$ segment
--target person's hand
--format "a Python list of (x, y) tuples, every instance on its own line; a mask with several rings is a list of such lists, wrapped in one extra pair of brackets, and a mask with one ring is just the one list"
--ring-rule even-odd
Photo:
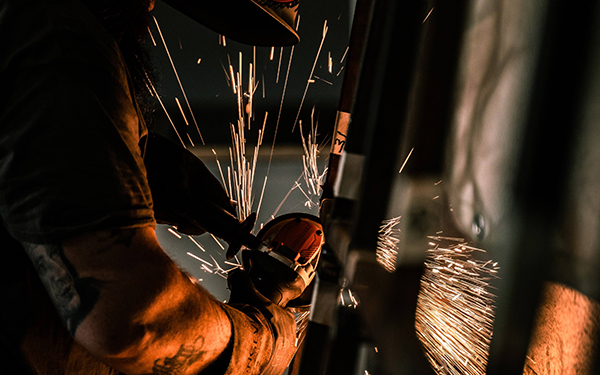
[(287, 367), (296, 350), (296, 328), (294, 316), (291, 312), (276, 305), (260, 294), (254, 286), (247, 272), (239, 269), (231, 272), (228, 278), (228, 284), (231, 294), (226, 310), (232, 322), (234, 335), (234, 340), (231, 360), (226, 374), (235, 374), (239, 373), (257, 375), (281, 375)]
[(155, 217), (158, 223), (170, 224), (176, 226), (178, 231), (185, 234), (194, 235), (202, 234), (208, 231), (229, 242), (239, 228), (239, 222), (235, 216), (235, 206), (220, 183), (206, 167), (203, 162), (190, 152), (182, 147), (156, 134), (150, 133), (144, 153), (144, 162), (147, 172), (147, 177), (153, 197)]

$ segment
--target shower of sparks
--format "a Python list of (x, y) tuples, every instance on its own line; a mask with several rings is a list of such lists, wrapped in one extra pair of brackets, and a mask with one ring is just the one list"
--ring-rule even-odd
[[(318, 126), (314, 120), (314, 106), (311, 115), (311, 130), (306, 140), (303, 131), (302, 121), (300, 119), (300, 132), (304, 154), (302, 158), (303, 162), (303, 176), (307, 187), (308, 195), (316, 197), (317, 201), (322, 192), (322, 186), (324, 182), (327, 171), (326, 167), (323, 172), (319, 172), (317, 161), (320, 152), (318, 143), (317, 142), (317, 132)], [(309, 208), (316, 204), (309, 197), (308, 202), (307, 201)]]
[(383, 221), (382, 225), (380, 226), (377, 245), (376, 254), (378, 263), (386, 270), (391, 273), (395, 271), (398, 253), (398, 246), (400, 229), (396, 228), (400, 221), (401, 216), (400, 216)]
[[(425, 265), (425, 271), (421, 281), (421, 288), (418, 299), (415, 324), (417, 335), (424, 346), (426, 355), (437, 374), (464, 374), (485, 375), (495, 311), (495, 295), (490, 292), (489, 280), (497, 278), (498, 269), (497, 262), (477, 260), (473, 257), (474, 253), (485, 253), (485, 251), (454, 240), (463, 240), (437, 236), (432, 236)], [(446, 241), (451, 241), (449, 246), (441, 246)]]
[(308, 89), (312, 80), (314, 83), (313, 77), (314, 71), (316, 67), (323, 45), (328, 31), (327, 21), (325, 20), (322, 33), (322, 38), (314, 61), (304, 93), (301, 100), (297, 115), (292, 128), (292, 132), (293, 132), (298, 121), (302, 107), (308, 91)]
[[(223, 66), (226, 75), (232, 84), (232, 89), (237, 101), (238, 117), (236, 125), (230, 123), (230, 129), (233, 145), (229, 148), (230, 164), (227, 168), (227, 178), (226, 180), (220, 163), (214, 148), (212, 151), (215, 156), (222, 182), (230, 198), (236, 201), (236, 212), (238, 220), (244, 220), (252, 213), (255, 193), (254, 188), (255, 174), (260, 147), (262, 143), (268, 115), (265, 112), (262, 128), (258, 129), (258, 139), (251, 155), (247, 153), (246, 146), (247, 142), (245, 133), (246, 129), (250, 129), (255, 114), (253, 110), (253, 102), (254, 94), (258, 86), (255, 79), (256, 70), (256, 53), (253, 49), (253, 62), (248, 64), (247, 91), (244, 90), (243, 55), (239, 52), (237, 71), (231, 62), (231, 58), (228, 54), (229, 71)], [(266, 176), (261, 197), (261, 203), (266, 183)]]
[(205, 144), (197, 122), (188, 99), (184, 88), (182, 84), (178, 73), (164, 38), (157, 20), (154, 16), (153, 18), (156, 26), (168, 57), (177, 80), (180, 88), (184, 97), (184, 99), (187, 105), (198, 133), (203, 144)]
[(296, 338), (295, 347), (299, 347), (303, 340), (305, 336), (309, 320), (310, 310), (309, 308), (305, 308), (301, 310), (299, 308), (298, 311), (294, 311), (294, 315), (296, 324)]

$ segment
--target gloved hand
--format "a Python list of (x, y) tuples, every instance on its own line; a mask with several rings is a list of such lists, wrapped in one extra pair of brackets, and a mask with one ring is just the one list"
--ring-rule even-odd
[(147, 177), (153, 197), (155, 217), (158, 223), (169, 224), (176, 226), (178, 231), (190, 235), (199, 235), (207, 231), (229, 242), (239, 230), (240, 224), (235, 215), (234, 205), (221, 184), (198, 158), (189, 151), (159, 135), (150, 132), (144, 154), (144, 162), (147, 172)]
[(281, 375), (286, 369), (296, 350), (296, 328), (294, 316), (290, 311), (279, 307), (272, 303), (256, 290), (248, 274), (241, 270), (231, 271), (228, 280), (228, 284), (231, 294), (229, 302), (224, 308), (232, 323), (233, 343), (230, 362), (224, 375), (234, 374), (261, 375)]

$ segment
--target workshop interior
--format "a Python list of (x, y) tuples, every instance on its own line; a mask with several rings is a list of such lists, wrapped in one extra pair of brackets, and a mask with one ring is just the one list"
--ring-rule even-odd
[[(157, 1), (150, 30), (154, 63), (161, 76), (153, 129), (199, 156), (237, 203), (238, 215), (261, 241), (271, 240), (282, 233), (303, 233), (301, 246), (313, 250), (296, 256), (297, 281), (312, 282), (306, 308), (297, 310), (298, 350), (287, 372), (292, 375), (501, 374), (600, 374), (600, 146), (600, 1), (492, 0), (425, 1), (363, 0), (301, 0), (296, 23), (299, 42), (292, 46), (249, 46), (223, 36), (183, 16), (167, 4)], [(186, 236), (166, 224), (157, 228), (158, 239), (172, 258), (220, 300), (227, 301), (226, 277), (231, 269), (264, 266), (247, 248), (228, 253), (228, 244), (212, 236)]]

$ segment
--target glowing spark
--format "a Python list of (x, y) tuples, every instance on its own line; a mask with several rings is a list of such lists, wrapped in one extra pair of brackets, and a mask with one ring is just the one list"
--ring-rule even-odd
[(339, 76), (343, 70), (344, 68), (344, 66), (342, 66), (336, 75), (337, 76)]
[(154, 47), (158, 46), (157, 45), (152, 32), (149, 26), (148, 27), (148, 31), (149, 33)]
[(186, 133), (187, 136), (190, 143), (192, 147), (196, 147), (195, 146), (191, 137), (189, 133)]
[[(282, 109), (287, 88), (288, 80), (295, 46), (292, 46), (290, 54), (284, 86), (277, 119), (274, 134), (270, 155), (269, 161), (267, 169), (267, 175), (269, 174), (273, 155), (277, 134), (281, 116)], [(281, 55), (280, 60), (281, 62)], [(279, 77), (279, 72), (278, 75)]]
[(198, 260), (203, 263), (209, 265), (211, 265), (211, 263), (201, 258), (190, 252), (187, 252), (187, 255), (197, 260)]
[[(313, 77), (324, 82), (330, 85), (333, 85), (333, 83), (324, 79), (321, 78), (317, 76), (315, 76)], [(315, 82), (313, 79), (312, 82)]]
[(226, 79), (228, 87), (229, 86), (231, 86), (230, 82), (231, 80), (229, 76), (229, 72), (228, 74), (227, 70), (223, 64), (221, 60), (220, 63), (222, 67), (225, 74)]
[(494, 318), (495, 297), (490, 291), (489, 281), (497, 277), (498, 267), (489, 261), (472, 259), (475, 252), (485, 253), (484, 250), (472, 247), (463, 242), (454, 243), (449, 246), (442, 246), (441, 240), (448, 240), (442, 237), (428, 237), (440, 239), (429, 251), (425, 264), (425, 271), (421, 280), (421, 288), (418, 299), (415, 324), (417, 335), (424, 346), (427, 357), (437, 374), (466, 374), (485, 375)]
[(331, 75), (333, 68), (333, 61), (331, 56), (331, 52), (329, 50), (328, 55), (328, 71)]
[(192, 110), (188, 99), (186, 93), (182, 84), (176, 68), (171, 56), (169, 50), (165, 41), (156, 17), (153, 17), (156, 26), (168, 57), (174, 72), (185, 100), (194, 122), (198, 133), (200, 137), (203, 144), (205, 144), (203, 138), (196, 120)]
[(188, 125), (189, 127), (189, 123), (181, 106), (179, 99), (176, 97), (175, 96), (175, 100), (181, 113), (184, 120), (187, 126)]
[[(279, 82), (280, 72), (281, 65), (283, 52), (283, 47), (281, 47), (280, 50), (280, 54), (278, 62), (278, 66), (276, 78), (276, 83), (278, 83)], [(294, 47), (292, 45), (292, 52)], [(284, 91), (285, 93), (285, 90)]]
[(166, 229), (172, 234), (179, 239), (183, 238), (182, 237), (181, 235), (177, 233), (174, 229), (170, 228)]
[(225, 249), (218, 239), (211, 233), (210, 234), (213, 239), (218, 245), (222, 250), (226, 250)]
[(410, 151), (408, 155), (402, 165), (398, 173), (401, 173), (402, 171), (406, 165), (414, 150), (414, 146)]
[(442, 183), (443, 180), (440, 180), (433, 185), (437, 186)]
[(236, 75), (234, 73), (233, 67), (231, 63), (229, 55), (228, 56), (229, 64), (229, 68), (230, 76), (233, 92), (235, 94), (237, 94), (237, 87), (235, 79)]
[(269, 60), (272, 61), (274, 57), (274, 54), (275, 48), (276, 47), (272, 46), (270, 52)]
[(206, 252), (206, 251), (201, 244), (196, 241), (191, 235), (188, 235), (188, 237), (190, 240), (191, 241), (200, 249), (204, 252)]
[(154, 93), (154, 96), (158, 101), (165, 113), (167, 117), (183, 147), (186, 148), (186, 147), (179, 133), (174, 124), (159, 95), (154, 86), (151, 83), (151, 87)]
[(201, 63), (201, 59), (200, 57), (197, 61), (197, 64), (200, 64)]
[(423, 23), (425, 23), (433, 11), (434, 9), (434, 8), (433, 6), (426, 16), (422, 22)]
[(345, 51), (340, 62), (340, 63), (344, 63), (343, 62), (345, 59), (349, 50), (349, 46), (348, 46)]
[(303, 174), (302, 173), (294, 183), (292, 187), (285, 196), (280, 203), (274, 212), (271, 216), (271, 219), (274, 219), (278, 212), (281, 208), (293, 190), (300, 186), (298, 183), (303, 176)]
[(309, 81), (312, 79), (322, 48), (324, 42), (328, 31), (327, 21), (325, 20), (323, 28), (321, 43), (320, 43), (313, 66), (310, 73), (309, 77), (299, 108), (294, 124), (292, 128), (292, 132), (293, 132), (297, 123), (306, 95), (311, 82)]
[(434, 199), (431, 200), (436, 200), (441, 196), (438, 195), (432, 198)]
[(395, 271), (396, 267), (398, 252), (398, 246), (400, 229), (395, 228), (400, 223), (401, 216), (399, 216), (394, 218), (383, 221), (379, 231), (376, 253), (378, 263), (384, 267), (390, 273)]
[(222, 180), (222, 184), (225, 186), (227, 186), (222, 170), (221, 165), (218, 158), (216, 151), (213, 148), (212, 151), (215, 157), (219, 172)]
[(260, 211), (266, 186), (267, 182), (268, 176), (265, 176), (264, 179), (263, 185), (259, 201), (257, 208), (257, 216)]

